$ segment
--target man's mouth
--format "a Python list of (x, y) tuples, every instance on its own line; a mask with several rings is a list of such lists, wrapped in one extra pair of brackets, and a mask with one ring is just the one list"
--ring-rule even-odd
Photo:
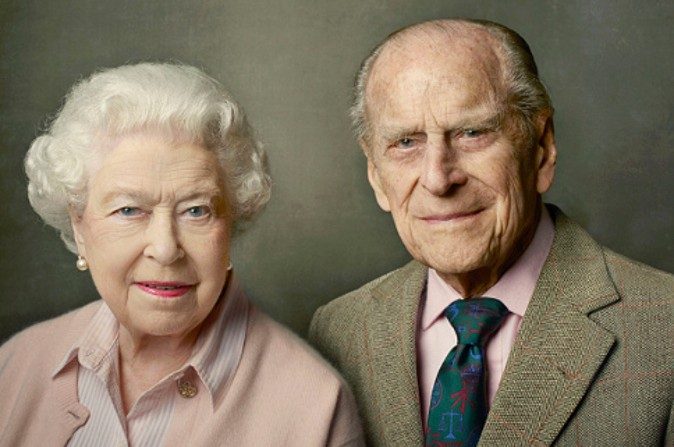
[(462, 211), (446, 213), (440, 213), (434, 214), (424, 215), (421, 219), (429, 223), (456, 222), (469, 219), (476, 216), (486, 209), (484, 207), (480, 207), (469, 211)]

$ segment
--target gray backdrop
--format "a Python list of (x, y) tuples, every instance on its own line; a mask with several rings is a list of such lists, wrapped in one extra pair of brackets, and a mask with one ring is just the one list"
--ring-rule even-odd
[(74, 256), (65, 249), (54, 231), (42, 224), (27, 203), (22, 160), (26, 149), (74, 81), (98, 68), (145, 60), (175, 60), (199, 66), (224, 83), (246, 109), (268, 151), (274, 180), (273, 199), (265, 212), (235, 244), (234, 265), (251, 297), (265, 310), (303, 335), (315, 307), (401, 264), (408, 259), (388, 215), (378, 209), (366, 181), (365, 162), (350, 133), (347, 116), (353, 73), (370, 48), (394, 29), (425, 19), (462, 16), (493, 19), (515, 28), (529, 41), (555, 105), (559, 159), (556, 184), (546, 198), (585, 226), (602, 243), (619, 252), (668, 271), (674, 271), (672, 226), (674, 181), (672, 84), (674, 3), (670, 1), (515, 1), (493, 0), (476, 1), (274, 0), (188, 1), (0, 0), (0, 189), (3, 205), (0, 220), (0, 340), (35, 321), (55, 316), (97, 298), (88, 274), (76, 271)]

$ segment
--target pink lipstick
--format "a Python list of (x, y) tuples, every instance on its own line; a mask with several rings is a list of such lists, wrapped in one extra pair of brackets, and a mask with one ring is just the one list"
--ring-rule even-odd
[(176, 298), (185, 294), (192, 289), (193, 285), (184, 283), (176, 282), (142, 281), (144, 282), (136, 282), (135, 285), (146, 293), (163, 298)]

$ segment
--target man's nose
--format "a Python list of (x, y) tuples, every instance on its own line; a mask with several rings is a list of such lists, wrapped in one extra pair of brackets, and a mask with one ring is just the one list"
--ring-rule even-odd
[(146, 230), (147, 243), (144, 252), (145, 256), (152, 258), (162, 265), (169, 265), (173, 263), (184, 256), (184, 252), (179, 242), (176, 232), (176, 226), (172, 215), (156, 213), (152, 215), (150, 223)]
[(464, 184), (467, 179), (465, 172), (458, 165), (457, 161), (458, 156), (455, 149), (451, 148), (444, 139), (428, 143), (422, 163), (420, 181), (421, 185), (433, 195), (440, 196), (448, 194), (453, 187)]

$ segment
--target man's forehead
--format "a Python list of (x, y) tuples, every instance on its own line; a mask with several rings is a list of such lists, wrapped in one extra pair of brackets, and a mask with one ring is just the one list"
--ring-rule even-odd
[(449, 53), (464, 53), (468, 55), (478, 53), (493, 52), (500, 44), (488, 30), (481, 25), (460, 22), (445, 26), (440, 26), (432, 22), (422, 24), (406, 29), (395, 35), (383, 46), (380, 52), (382, 56), (387, 52), (394, 53), (398, 51), (425, 51), (431, 53), (435, 52), (439, 56)]
[[(483, 40), (477, 41), (472, 38), (439, 36), (442, 41), (434, 41), (429, 44), (429, 38), (438, 36), (413, 36), (409, 37), (382, 52), (373, 69), (367, 85), (365, 105), (372, 121), (391, 120), (395, 116), (405, 120), (405, 113), (414, 116), (423, 111), (458, 122), (469, 109), (487, 107), (492, 111), (497, 110), (506, 98), (500, 61), (492, 44)], [(477, 37), (483, 39), (481, 32)]]
[(501, 67), (500, 45), (486, 30), (466, 24), (457, 30), (422, 24), (393, 37), (382, 49), (373, 65), (367, 85), (368, 94), (381, 88), (388, 89), (391, 83), (404, 81), (410, 72), (424, 72), (433, 77), (439, 77), (449, 80), (453, 78), (455, 82), (461, 82), (467, 77), (474, 78), (478, 76), (493, 85), (502, 82)]
[(371, 81), (384, 81), (392, 75), (410, 67), (416, 67), (431, 70), (435, 67), (450, 67), (457, 71), (469, 70), (473, 68), (486, 69), (493, 71), (500, 71), (501, 66), (500, 45), (486, 30), (478, 29), (472, 29), (456, 34), (448, 34), (435, 30), (428, 32), (423, 30), (406, 33), (391, 39), (382, 49), (373, 65), (371, 72)]

